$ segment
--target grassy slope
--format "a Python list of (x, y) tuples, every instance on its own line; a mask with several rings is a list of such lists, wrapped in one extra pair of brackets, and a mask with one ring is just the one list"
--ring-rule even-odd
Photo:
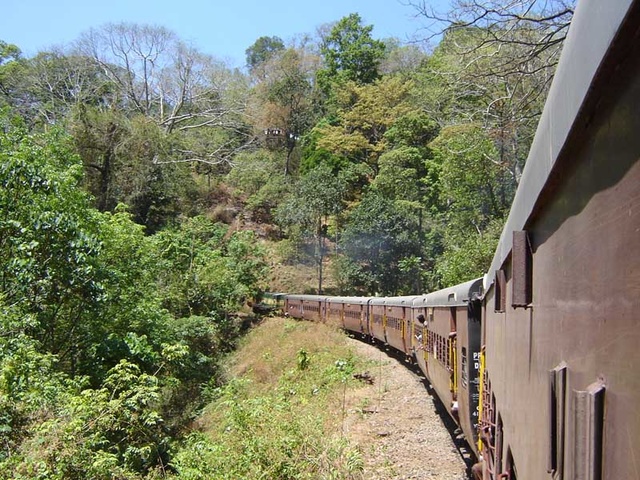
[(198, 479), (317, 478), (361, 478), (362, 454), (342, 434), (345, 411), (344, 399), (348, 391), (358, 389), (361, 384), (352, 377), (352, 373), (365, 370), (369, 365), (355, 357), (347, 345), (344, 334), (326, 325), (270, 317), (249, 333), (229, 364), (229, 383), (209, 406), (200, 420), (203, 433), (194, 435), (178, 455), (176, 463), (180, 478)]

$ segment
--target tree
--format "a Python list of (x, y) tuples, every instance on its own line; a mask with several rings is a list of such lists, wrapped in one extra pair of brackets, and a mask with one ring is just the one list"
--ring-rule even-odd
[(326, 223), (329, 216), (339, 213), (343, 208), (343, 200), (346, 194), (346, 183), (344, 177), (335, 175), (328, 166), (319, 166), (309, 172), (298, 181), (291, 197), (277, 208), (276, 218), (281, 225), (289, 228), (296, 227), (301, 228), (304, 235), (313, 237), (315, 248), (314, 257), (318, 267), (318, 295), (323, 292), (323, 265), (325, 254), (324, 239), (326, 235)]
[[(537, 74), (535, 70), (530, 69), (530, 62), (535, 58), (544, 59), (543, 68), (554, 70), (573, 15), (576, 1), (572, 0), (454, 0), (448, 12), (438, 13), (426, 0), (406, 0), (406, 5), (412, 6), (418, 14), (430, 22), (433, 32), (431, 38), (441, 35), (446, 31), (465, 30), (471, 28), (480, 30), (481, 34), (480, 42), (472, 46), (460, 45), (462, 52), (476, 51), (481, 58), (483, 49), (488, 46), (494, 49), (510, 45), (518, 51), (519, 55), (504, 57), (497, 64), (503, 73)], [(521, 36), (518, 32), (529, 32), (527, 36)]]
[(510, 176), (496, 160), (495, 144), (480, 124), (445, 127), (431, 145), (434, 153), (433, 164), (437, 164), (441, 211), (439, 216), (442, 226), (444, 251), (436, 263), (435, 268), (444, 285), (453, 285), (482, 275), (489, 266), (499, 238), (500, 230), (508, 212), (513, 194), (508, 188), (510, 183), (504, 180)]
[(246, 63), (251, 72), (256, 72), (259, 67), (270, 59), (276, 54), (282, 51), (285, 47), (282, 39), (276, 36), (266, 37), (268, 36), (262, 36), (255, 41), (254, 44), (245, 50), (246, 58)]
[(0, 94), (3, 98), (3, 102), (9, 99), (12, 88), (12, 77), (20, 67), (21, 51), (16, 45), (6, 43), (5, 41), (0, 40)]
[(348, 221), (343, 231), (341, 241), (341, 250), (345, 256), (342, 263), (343, 288), (363, 294), (397, 294), (401, 292), (415, 292), (416, 283), (415, 278), (411, 277), (412, 269), (406, 268), (411, 261), (420, 254), (420, 245), (418, 215), (414, 210), (386, 198), (373, 189), (364, 195), (361, 202), (348, 214)]
[(490, 0), (476, 1), (456, 0), (448, 14), (437, 14), (424, 2), (407, 1), (424, 17), (446, 27), (438, 32), (444, 35), (426, 68), (424, 84), (437, 88), (423, 88), (429, 95), (423, 97), (427, 111), (443, 125), (454, 123), (482, 121), (496, 142), (500, 162), (511, 171), (511, 184), (517, 185), (522, 170), (573, 13), (574, 2), (570, 0), (512, 0), (505, 2)]
[(437, 187), (437, 174), (430, 161), (433, 155), (432, 150), (428, 145), (437, 135), (439, 131), (438, 125), (423, 112), (411, 111), (405, 115), (399, 117), (384, 134), (387, 148), (379, 159), (379, 170), (371, 185), (387, 198), (398, 201), (411, 202), (417, 208), (430, 208), (434, 206), (434, 191)]
[(97, 221), (89, 207), (89, 198), (78, 186), (81, 176), (81, 167), (67, 138), (57, 131), (44, 137), (29, 136), (23, 128), (10, 127), (9, 131), (0, 137), (0, 186), (0, 208), (3, 218), (0, 228), (0, 257), (3, 262), (0, 277), (0, 292), (9, 304), (24, 304), (24, 311), (33, 314), (35, 321), (29, 332), (46, 350), (56, 354), (73, 368), (77, 359), (79, 344), (84, 346), (92, 327), (85, 316), (96, 306), (101, 294), (101, 284), (90, 273), (98, 267), (96, 256), (100, 249)]
[(412, 83), (397, 76), (388, 76), (366, 85), (358, 85), (353, 82), (347, 83), (336, 95), (337, 110), (335, 121), (318, 124), (315, 128), (317, 135), (317, 147), (337, 156), (345, 158), (354, 163), (364, 163), (370, 168), (372, 177), (378, 172), (378, 159), (387, 147), (386, 132), (393, 124), (395, 120), (410, 112), (414, 108), (408, 103), (409, 93), (412, 88)]
[(273, 152), (263, 149), (259, 149), (254, 152), (247, 152), (236, 156), (233, 167), (225, 180), (246, 198), (245, 209), (251, 213), (252, 220), (265, 224), (273, 223), (273, 218), (276, 207), (287, 197), (290, 190), (290, 178), (285, 178), (282, 174), (284, 161), (279, 153)]
[(153, 240), (159, 253), (157, 260), (162, 267), (158, 277), (165, 307), (176, 317), (202, 316), (211, 318), (217, 323), (224, 323), (230, 313), (235, 311), (248, 299), (256, 295), (263, 286), (265, 271), (265, 263), (262, 251), (257, 244), (251, 232), (241, 232), (231, 233), (225, 225), (215, 223), (201, 216), (186, 219), (176, 228), (164, 230), (156, 234)]
[(255, 127), (259, 135), (263, 135), (265, 148), (276, 150), (284, 149), (286, 153), (284, 172), (285, 176), (291, 173), (292, 155), (300, 139), (310, 128), (314, 119), (315, 110), (312, 81), (317, 67), (317, 57), (302, 49), (291, 48), (272, 55), (270, 59), (262, 64), (262, 70), (265, 74), (263, 81), (256, 86), (252, 112)]
[(76, 49), (79, 53), (92, 59), (101, 69), (106, 77), (117, 86), (120, 94), (119, 108), (125, 110), (129, 115), (138, 114), (151, 119), (168, 135), (178, 133), (181, 139), (167, 155), (155, 157), (155, 163), (162, 164), (183, 162), (217, 166), (230, 163), (234, 152), (247, 147), (252, 141), (251, 131), (247, 127), (245, 110), (248, 88), (247, 79), (238, 72), (231, 71), (223, 64), (178, 40), (174, 33), (164, 28), (124, 23), (106, 25), (99, 29), (93, 29), (84, 34), (77, 43)]
[(407, 74), (416, 70), (428, 57), (427, 52), (423, 50), (420, 46), (413, 44), (404, 45), (396, 38), (389, 38), (383, 40), (385, 44), (385, 55), (380, 64), (379, 71), (380, 75), (399, 74)]
[(331, 83), (346, 81), (352, 81), (358, 84), (366, 84), (375, 81), (379, 76), (378, 68), (385, 54), (385, 44), (381, 41), (375, 40), (370, 36), (374, 26), (363, 26), (361, 17), (356, 13), (352, 13), (339, 21), (334, 25), (329, 34), (323, 39), (320, 50), (325, 62), (326, 67), (318, 72), (318, 83), (325, 92), (329, 92)]
[(117, 108), (120, 96), (112, 82), (90, 58), (82, 55), (68, 55), (61, 51), (41, 52), (26, 62), (21, 79), (22, 90), (18, 101), (19, 111), (41, 124), (63, 123), (73, 110), (79, 106)]
[(180, 163), (158, 165), (155, 158), (168, 156), (172, 146), (169, 139), (155, 122), (141, 114), (128, 118), (118, 111), (102, 109), (82, 104), (74, 109), (68, 123), (77, 149), (85, 165), (84, 184), (88, 191), (94, 195), (96, 208), (101, 211), (111, 211), (120, 203), (127, 204), (136, 222), (145, 225), (148, 233), (152, 233), (176, 217), (180, 209), (189, 210), (189, 197), (195, 188), (193, 178), (187, 166)]

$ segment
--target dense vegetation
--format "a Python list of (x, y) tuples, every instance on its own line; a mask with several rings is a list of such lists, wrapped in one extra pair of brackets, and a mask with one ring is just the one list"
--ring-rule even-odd
[[(179, 442), (206, 401), (221, 393), (220, 361), (233, 347), (247, 320), (236, 313), (262, 289), (350, 294), (409, 294), (456, 283), (481, 275), (488, 265), (516, 187), (572, 11), (567, 2), (512, 2), (510, 11), (460, 0), (437, 47), (430, 52), (394, 39), (375, 39), (357, 14), (349, 15), (312, 37), (288, 44), (278, 37), (261, 37), (247, 49), (247, 71), (235, 70), (187, 45), (165, 28), (126, 24), (107, 25), (90, 31), (64, 50), (46, 51), (25, 59), (16, 45), (0, 43), (0, 478), (149, 478), (180, 474), (193, 459), (194, 436), (181, 451)], [(290, 266), (290, 271), (315, 268), (313, 284), (280, 274)], [(240, 386), (233, 384), (222, 395), (240, 395)]]

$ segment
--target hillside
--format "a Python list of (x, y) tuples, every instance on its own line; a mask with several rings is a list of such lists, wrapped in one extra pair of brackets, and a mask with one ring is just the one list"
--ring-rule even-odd
[(329, 326), (280, 318), (269, 318), (250, 332), (228, 363), (229, 384), (208, 407), (198, 422), (203, 433), (194, 436), (187, 447), (177, 455), (180, 476), (192, 471), (210, 478), (313, 478), (386, 479), (432, 478), (456, 480), (465, 478), (465, 466), (439, 416), (421, 380), (399, 362), (375, 347), (351, 338)]

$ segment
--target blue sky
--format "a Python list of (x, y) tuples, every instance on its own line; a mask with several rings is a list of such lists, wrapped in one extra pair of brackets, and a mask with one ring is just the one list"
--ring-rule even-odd
[[(415, 18), (415, 10), (400, 0), (159, 0), (3, 0), (0, 18), (0, 40), (17, 45), (27, 57), (53, 46), (63, 46), (78, 38), (81, 33), (92, 27), (98, 27), (107, 23), (129, 22), (162, 26), (174, 31), (182, 40), (189, 41), (201, 51), (229, 61), (232, 66), (244, 66), (245, 50), (261, 36), (278, 36), (286, 41), (298, 34), (313, 34), (319, 25), (336, 21), (350, 13), (359, 12), (364, 24), (374, 26), (373, 38), (397, 37), (404, 41), (414, 37), (426, 23)], [(448, 5), (447, 0), (431, 0), (434, 5)]]

